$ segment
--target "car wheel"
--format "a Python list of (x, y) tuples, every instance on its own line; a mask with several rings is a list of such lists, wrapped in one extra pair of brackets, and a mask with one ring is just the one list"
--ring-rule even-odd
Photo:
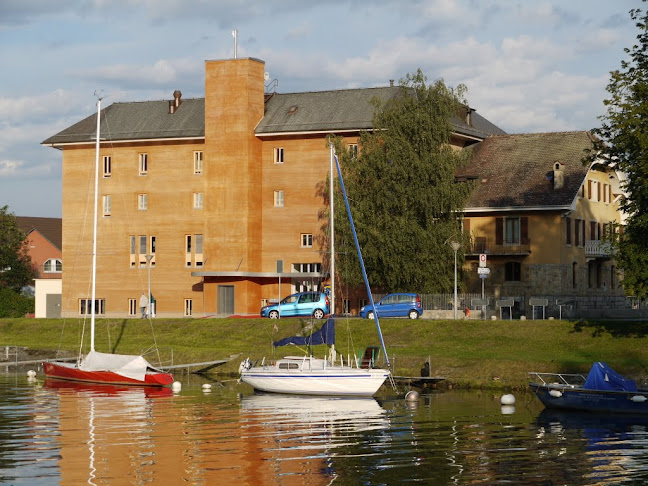
[(418, 312), (415, 310), (410, 310), (409, 314), (409, 318), (412, 319), (417, 319), (419, 316)]
[(321, 319), (324, 317), (324, 313), (323, 310), (319, 309), (316, 309), (313, 313), (313, 317), (316, 319)]
[(374, 319), (374, 313), (373, 311), (369, 311), (367, 314), (367, 319), (372, 320)]
[(268, 317), (271, 319), (277, 319), (279, 318), (279, 314), (278, 311), (274, 310), (272, 311), (270, 311)]

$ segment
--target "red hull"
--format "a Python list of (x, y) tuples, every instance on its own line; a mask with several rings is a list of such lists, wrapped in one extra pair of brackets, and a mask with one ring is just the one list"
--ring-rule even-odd
[(167, 373), (155, 371), (147, 371), (144, 381), (129, 378), (110, 371), (87, 371), (81, 370), (74, 364), (62, 363), (44, 362), (43, 364), (46, 377), (79, 382), (92, 383), (99, 383), (117, 385), (144, 386), (164, 386), (171, 385), (174, 380), (173, 375)]

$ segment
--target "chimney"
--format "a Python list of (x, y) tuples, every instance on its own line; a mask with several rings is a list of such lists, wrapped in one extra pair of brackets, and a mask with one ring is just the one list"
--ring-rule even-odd
[(562, 189), (564, 185), (564, 165), (560, 161), (556, 161), (553, 165), (553, 185), (554, 190)]
[(169, 113), (171, 114), (175, 113), (175, 112), (180, 105), (181, 103), (181, 98), (182, 94), (180, 90), (175, 90), (173, 94), (174, 100), (169, 101)]
[(390, 86), (391, 87), (395, 86), (394, 85), (394, 80), (392, 79), (389, 80)]

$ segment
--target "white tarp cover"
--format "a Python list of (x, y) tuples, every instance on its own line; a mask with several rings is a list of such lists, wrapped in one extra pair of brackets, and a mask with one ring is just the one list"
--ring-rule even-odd
[(92, 351), (79, 363), (79, 369), (86, 371), (109, 371), (120, 375), (126, 377), (141, 381), (144, 381), (146, 370), (150, 365), (142, 356), (113, 354)]

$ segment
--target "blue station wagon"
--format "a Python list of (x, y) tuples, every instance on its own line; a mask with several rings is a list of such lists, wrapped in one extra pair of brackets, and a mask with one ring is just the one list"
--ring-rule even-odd
[(260, 312), (260, 316), (275, 319), (283, 317), (312, 316), (317, 319), (321, 319), (326, 315), (330, 313), (330, 309), (328, 296), (322, 292), (304, 292), (290, 295), (282, 300), (279, 304), (272, 304), (262, 307)]
[[(408, 317), (411, 319), (417, 319), (422, 315), (423, 311), (419, 296), (414, 293), (395, 293), (387, 295), (375, 304), (378, 317)], [(374, 308), (369, 304), (362, 307), (359, 315), (363, 318), (374, 319)]]

